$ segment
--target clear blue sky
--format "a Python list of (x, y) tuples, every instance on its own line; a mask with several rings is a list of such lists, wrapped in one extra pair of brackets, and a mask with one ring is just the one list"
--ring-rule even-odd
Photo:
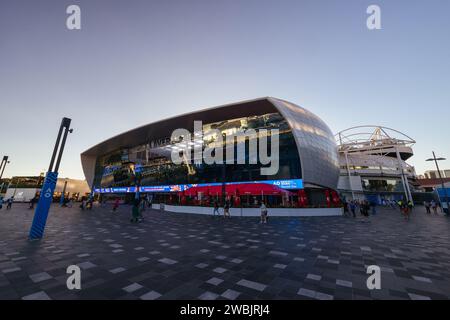
[[(60, 172), (62, 177), (83, 178), (79, 154), (91, 146), (116, 134), (144, 124), (192, 110), (263, 96), (283, 98), (303, 106), (320, 116), (334, 132), (356, 125), (377, 124), (395, 128), (406, 133), (416, 139), (415, 155), (410, 161), (420, 173), (434, 166), (424, 161), (434, 150), (450, 159), (450, 18), (450, 1), (364, 1), (238, 0), (82, 1), (70, 0), (39, 1), (1, 0), (0, 5), (0, 156), (7, 153), (12, 161), (4, 175), (35, 175), (47, 168), (60, 120), (63, 116), (72, 117), (74, 132), (69, 137)], [(366, 28), (366, 7), (371, 4), (379, 4), (382, 12), (382, 30), (370, 31)], [(81, 7), (82, 29), (77, 31), (66, 30), (66, 6), (77, 3)], [(450, 161), (445, 161), (441, 167), (450, 168)]]

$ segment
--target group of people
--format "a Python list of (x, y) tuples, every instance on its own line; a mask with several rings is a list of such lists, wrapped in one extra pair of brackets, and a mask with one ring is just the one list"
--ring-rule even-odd
[(344, 204), (344, 212), (347, 216), (350, 212), (354, 219), (355, 217), (356, 219), (356, 213), (359, 209), (360, 214), (365, 217), (369, 217), (369, 213), (371, 210), (372, 215), (376, 215), (376, 203), (372, 203), (366, 200), (361, 201), (357, 200), (352, 200), (350, 201), (345, 201)]
[(81, 210), (92, 210), (93, 206), (94, 198), (92, 197), (82, 197), (80, 206)]
[(396, 201), (395, 200), (387, 199), (382, 199), (382, 205), (387, 208), (390, 208), (396, 210), (398, 205)]
[(410, 217), (410, 213), (411, 213), (414, 207), (414, 203), (411, 200), (407, 201), (402, 200), (398, 200), (397, 203), (398, 207), (403, 215), (405, 219), (405, 220), (409, 221)]
[[(230, 201), (226, 200), (224, 205), (223, 212), (224, 219), (225, 218), (231, 218), (230, 211), (231, 206)], [(214, 217), (217, 213), (217, 216), (220, 216), (220, 214), (219, 210), (220, 206), (218, 201), (216, 201), (214, 202), (213, 211), (213, 215)]]
[(434, 214), (438, 214), (438, 203), (434, 200), (430, 200), (432, 201), (424, 201), (423, 204), (426, 209), (426, 213), (429, 214), (431, 214), (431, 209), (432, 209)]
[[(151, 202), (149, 201), (148, 197), (141, 197), (143, 198), (136, 199), (133, 201), (132, 212), (132, 217), (130, 221), (133, 223), (142, 222), (144, 219), (143, 213), (146, 209), (146, 208), (151, 206)], [(119, 204), (115, 202), (114, 206), (117, 210), (118, 205)]]
[(12, 205), (14, 201), (14, 197), (11, 197), (5, 201), (3, 198), (3, 197), (0, 196), (0, 209), (2, 209), (3, 205), (3, 203), (6, 203), (6, 210), (10, 210), (12, 207)]
[(70, 197), (66, 197), (62, 199), (61, 207), (66, 207), (71, 208), (73, 204), (74, 200), (74, 199)]
[[(368, 217), (370, 210), (372, 215), (376, 214), (376, 203), (365, 200), (361, 201), (357, 200), (353, 200), (349, 201), (344, 201), (344, 212), (346, 215), (351, 214), (355, 218), (358, 210), (363, 217)], [(411, 200), (407, 201), (402, 199), (397, 201), (393, 200), (389, 200), (383, 199), (382, 204), (384, 207), (399, 210), (406, 220), (410, 220), (410, 215), (414, 208), (414, 204)], [(427, 214), (431, 214), (431, 210), (433, 210), (434, 214), (437, 214), (439, 205), (434, 199), (430, 201), (424, 201), (423, 204), (426, 210)]]
[[(260, 203), (260, 223), (267, 223), (268, 219), (268, 210), (263, 200)], [(225, 201), (225, 203), (223, 209), (223, 214), (224, 218), (231, 218), (230, 211), (231, 206), (230, 201)], [(218, 201), (214, 201), (213, 212), (213, 217), (218, 216), (220, 216), (220, 211), (219, 213), (220, 206)]]

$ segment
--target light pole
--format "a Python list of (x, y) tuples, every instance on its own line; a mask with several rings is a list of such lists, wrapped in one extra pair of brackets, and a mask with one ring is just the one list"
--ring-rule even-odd
[(349, 164), (348, 153), (346, 150), (345, 153), (346, 165), (348, 177), (350, 189), (351, 189), (352, 199), (353, 201), (357, 199), (355, 199), (355, 194), (353, 189), (351, 176)]
[(409, 187), (409, 184), (408, 179), (405, 175), (404, 173), (404, 169), (400, 154), (398, 149), (396, 145), (395, 147), (396, 155), (399, 167), (399, 168), (401, 171), (401, 178), (403, 185), (404, 190), (406, 198), (406, 203), (410, 202), (409, 201), (413, 202), (413, 201)]
[(68, 178), (65, 178), (64, 184), (60, 199), (60, 205), (63, 206), (65, 198), (65, 194), (68, 181)]
[(433, 153), (433, 158), (426, 159), (426, 161), (434, 161), (435, 163), (439, 178), (440, 178), (442, 189), (443, 187), (445, 198), (446, 198), (447, 214), (447, 216), (450, 212), (449, 201), (449, 199), (446, 188), (445, 189), (445, 184), (443, 179), (438, 165), (438, 161), (443, 161), (447, 159), (442, 157), (436, 158), (435, 153), (433, 150), (432, 155)]
[(222, 132), (223, 153), (222, 154), (222, 175), (221, 180), (222, 178), (221, 193), (221, 201), (223, 206), (225, 207), (226, 191), (226, 162), (225, 158), (226, 146), (226, 134)]
[(4, 170), (5, 170), (6, 164), (10, 163), (10, 161), (8, 161), (9, 156), (4, 156), (0, 165), (0, 179), (2, 178)]
[[(61, 122), (49, 167), (41, 190), (38, 204), (35, 213), (32, 225), (29, 234), (30, 240), (42, 239), (51, 203), (56, 185), (60, 163), (64, 149), (68, 133), (74, 132), (70, 129), (71, 119), (64, 117)], [(62, 141), (60, 140), (62, 135)]]
[(17, 181), (15, 185), (14, 192), (12, 196), (13, 199), (15, 197), (18, 186), (20, 184), (21, 178), (19, 177), (18, 176)]

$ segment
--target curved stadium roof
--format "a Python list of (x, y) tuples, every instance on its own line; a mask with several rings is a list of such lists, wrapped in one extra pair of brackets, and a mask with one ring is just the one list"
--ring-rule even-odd
[(98, 144), (85, 151), (81, 155), (82, 164), (86, 179), (91, 187), (93, 182), (96, 158), (100, 156), (121, 148), (132, 147), (153, 140), (165, 138), (168, 133), (178, 128), (185, 128), (193, 132), (193, 124), (195, 120), (207, 123), (248, 116), (260, 115), (278, 111), (286, 120), (291, 127), (298, 150), (301, 163), (303, 182), (314, 185), (336, 189), (339, 175), (339, 165), (337, 148), (334, 136), (328, 126), (318, 116), (303, 108), (287, 101), (271, 97), (265, 97), (256, 99), (195, 111), (145, 125), (117, 135)]

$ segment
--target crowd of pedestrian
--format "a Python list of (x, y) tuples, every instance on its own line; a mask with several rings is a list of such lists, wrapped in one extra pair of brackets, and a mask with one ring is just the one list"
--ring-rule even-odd
[[(226, 218), (231, 218), (230, 210), (231, 208), (231, 202), (228, 200), (226, 200), (223, 207), (223, 217)], [(217, 216), (216, 215), (216, 213), (219, 218), (220, 214), (220, 206), (218, 201), (216, 200), (213, 205), (213, 217)]]
[[(259, 202), (260, 216), (260, 223), (263, 224), (267, 223), (268, 219), (268, 209), (264, 201), (260, 201), (262, 202)], [(223, 206), (223, 217), (226, 218), (231, 218), (230, 210), (231, 208), (231, 202), (227, 200), (226, 200)], [(212, 215), (214, 217), (220, 217), (220, 205), (218, 201), (216, 201), (218, 200), (214, 201)]]
[(349, 201), (345, 201), (344, 204), (344, 212), (346, 215), (350, 215), (354, 218), (356, 218), (357, 214), (358, 210), (360, 214), (360, 215), (364, 217), (369, 217), (369, 214), (375, 215), (377, 211), (376, 210), (376, 203), (365, 200), (359, 201), (361, 200), (353, 200)]
[(14, 196), (11, 197), (6, 200), (4, 200), (4, 198), (0, 196), (0, 209), (4, 208), (3, 207), (3, 204), (6, 203), (6, 210), (10, 210), (12, 207), (14, 200)]
[[(351, 200), (349, 201), (344, 201), (344, 214), (351, 217), (356, 218), (358, 213), (365, 218), (367, 218), (371, 215), (373, 216), (377, 214), (377, 209), (378, 203), (374, 201), (364, 200)], [(412, 201), (406, 202), (402, 200), (396, 202), (392, 200), (387, 200), (383, 199), (381, 203), (384, 207), (394, 209), (399, 209), (405, 217), (405, 219), (409, 219), (409, 214), (413, 207)]]
[[(433, 212), (436, 216), (438, 213), (438, 209), (439, 205), (438, 204), (435, 200), (430, 200), (432, 201), (424, 201), (423, 204), (426, 209), (426, 213), (429, 214), (431, 214), (431, 210), (433, 210)], [(442, 212), (442, 209), (441, 210)]]
[[(132, 204), (132, 216), (130, 222), (135, 223), (141, 222), (145, 219), (143, 214), (147, 208), (151, 207), (151, 203), (150, 199), (146, 196), (142, 197), (140, 197), (134, 200)], [(116, 211), (119, 204), (116, 202), (115, 201), (114, 205)]]
[[(356, 218), (358, 211), (364, 217), (369, 217), (369, 211), (371, 215), (376, 215), (377, 202), (370, 202), (367, 200), (351, 200), (349, 201), (344, 201), (344, 214)], [(410, 216), (414, 209), (414, 204), (411, 200), (407, 201), (401, 199), (396, 201), (388, 199), (382, 199), (381, 204), (383, 207), (388, 208), (392, 210), (398, 210), (402, 215), (406, 221), (409, 221)], [(440, 208), (439, 203), (434, 200), (429, 201), (423, 201), (423, 205), (426, 210), (427, 215), (433, 212), (436, 216), (438, 213), (438, 209)]]
[[(377, 214), (377, 202), (366, 200), (343, 200), (344, 215), (356, 218), (358, 213), (364, 218), (368, 218)], [(415, 204), (411, 201), (406, 201), (402, 199), (398, 200), (382, 199), (380, 204), (384, 207), (400, 211), (406, 221), (410, 221), (410, 216)], [(144, 196), (132, 200), (131, 218), (131, 222), (135, 223), (144, 221), (143, 212), (152, 205), (151, 200), (148, 196)], [(433, 213), (437, 216), (439, 208), (442, 211), (438, 202), (433, 200), (422, 202), (427, 214)], [(80, 210), (92, 210), (94, 203), (94, 196), (87, 196), (81, 198)], [(259, 202), (260, 216), (260, 223), (265, 224), (268, 220), (268, 209), (264, 201)], [(14, 202), (13, 196), (6, 200), (0, 196), (0, 210), (6, 203), (6, 210), (10, 210)], [(231, 218), (230, 210), (231, 208), (231, 202), (226, 200), (223, 206), (223, 218)], [(117, 212), (121, 202), (121, 198), (117, 197), (113, 200), (112, 208), (112, 212)], [(216, 200), (213, 205), (213, 217), (220, 216), (220, 204)], [(73, 198), (68, 198), (61, 201), (61, 207), (72, 207)], [(35, 205), (39, 200), (38, 194), (29, 201), (29, 209), (33, 209)], [(100, 197), (98, 200), (100, 207), (104, 208), (107, 204), (105, 198)]]

